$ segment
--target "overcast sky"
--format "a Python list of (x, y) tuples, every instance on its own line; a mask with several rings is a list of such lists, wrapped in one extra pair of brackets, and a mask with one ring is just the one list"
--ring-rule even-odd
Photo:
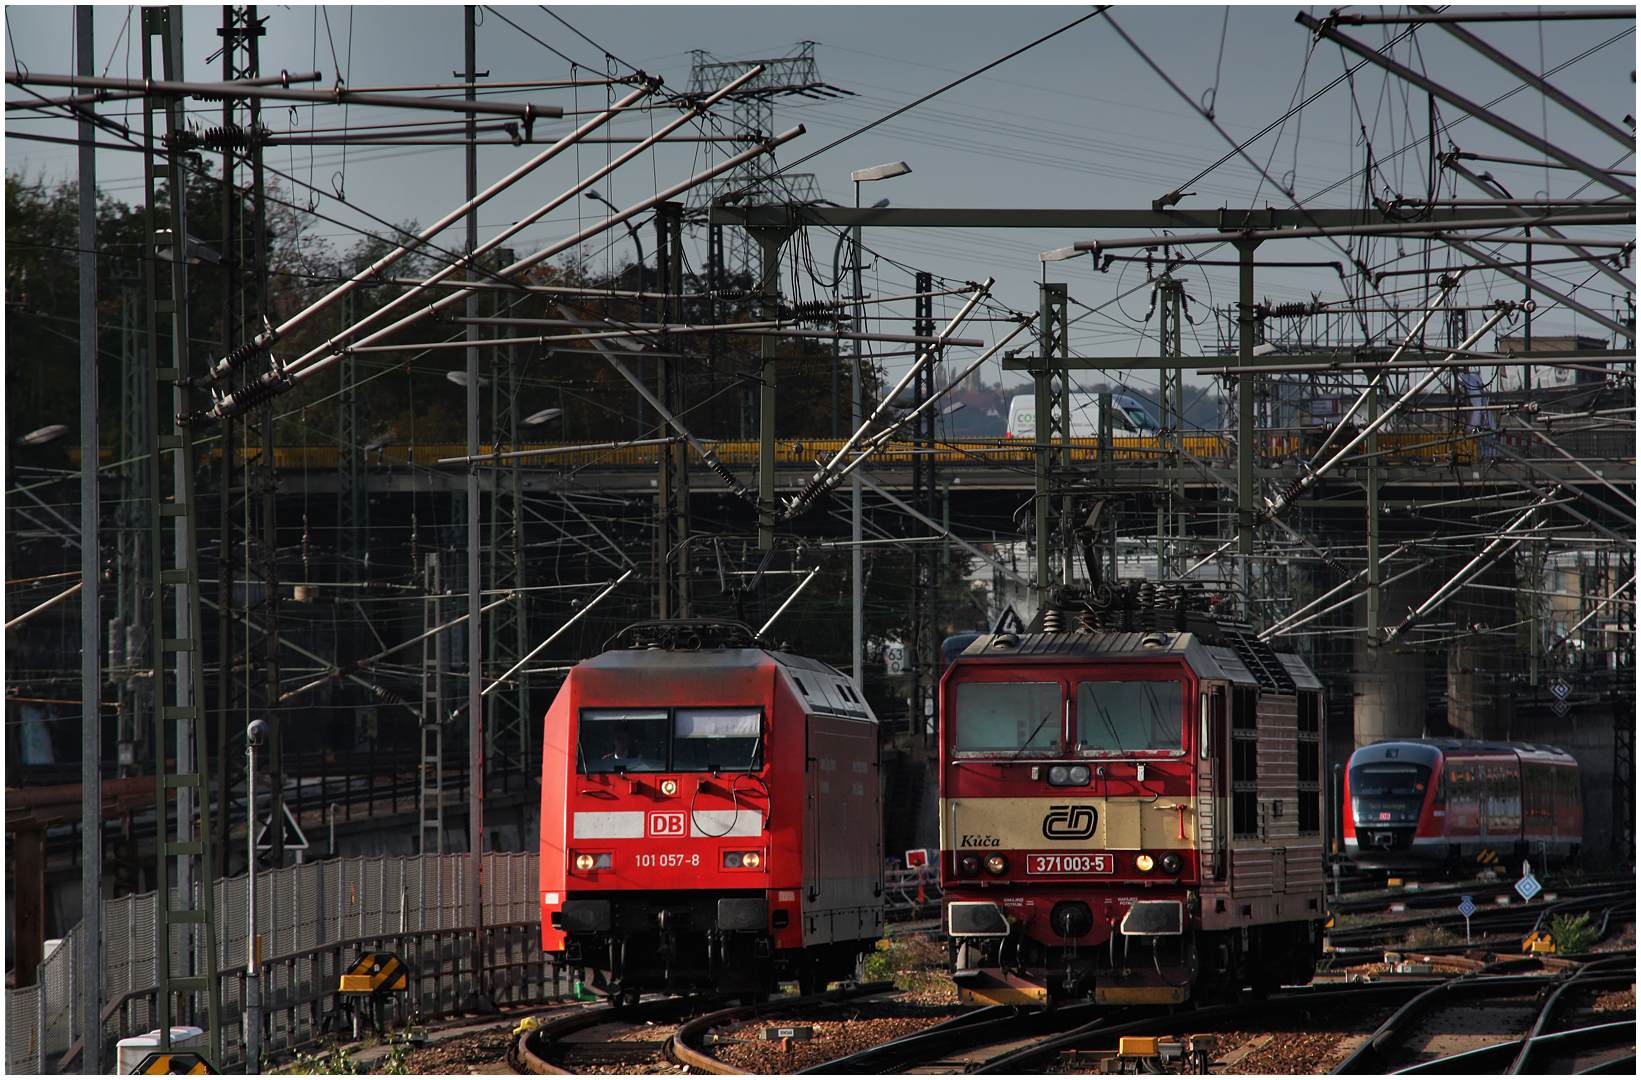
[[(805, 161), (822, 197), (851, 204), (850, 170), (904, 158), (914, 173), (869, 186), (866, 199), (890, 198), (895, 206), (1142, 208), (1190, 180), (1186, 207), (1289, 205), (1278, 185), (1288, 186), (1309, 206), (1361, 205), (1365, 150), (1381, 163), (1373, 193), (1414, 197), (1427, 193), (1426, 96), (1368, 66), (1250, 149), (1269, 179), (1237, 158), (1193, 181), (1230, 147), (1190, 102), (1210, 107), (1229, 136), (1247, 138), (1345, 70), (1339, 47), (1314, 43), (1289, 6), (1175, 7), (1115, 8), (1115, 20), (1191, 101), (1173, 90), (1097, 15), (879, 127)], [(1090, 13), (1090, 7), (926, 6), (556, 6), (481, 10), (477, 62), (491, 83), (650, 72), (675, 90), (688, 87), (694, 49), (728, 61), (788, 56), (809, 40), (821, 79), (850, 96), (776, 101), (776, 130), (802, 123), (809, 130), (777, 155), (789, 163)], [(448, 80), (462, 65), (462, 7), (369, 5), (323, 8), (267, 6), (262, 72), (317, 70), (357, 88)], [(275, 148), (266, 153), (286, 193), (308, 199), (297, 180), (320, 189), (319, 210), (352, 226), (382, 231), (331, 194), (392, 222), (431, 221), (458, 204), (464, 192), (461, 150), (354, 147)], [(1041, 252), (1093, 236), (1053, 231), (976, 232), (880, 230), (867, 241), (877, 252), (875, 290), (905, 291), (912, 269), (928, 269), (955, 281), (998, 278), (997, 297), (1015, 309), (1036, 309)], [(1478, 26), (1473, 30), (1529, 68), (1545, 72), (1596, 49), (1552, 76), (1551, 82), (1616, 123), (1635, 110), (1633, 20)], [(1072, 345), (1087, 355), (1154, 354), (1142, 268), (1099, 273), (1087, 257), (1049, 265), (1050, 280), (1069, 281), (1081, 318)], [(1490, 102), (1519, 86), (1510, 74), (1429, 26), (1395, 53), (1476, 102)], [(68, 8), (8, 6), (7, 66), (40, 72), (72, 71), (73, 37)], [(1621, 158), (1619, 145), (1535, 93), (1517, 93), (1496, 107), (1515, 122), (1604, 167)], [(481, 232), (493, 235), (620, 149), (605, 144), (556, 161), (483, 210)], [(624, 207), (699, 170), (713, 157), (702, 144), (687, 144), (634, 161), (598, 190)], [(54, 178), (73, 175), (73, 148), (9, 138), (16, 131), (72, 135), (68, 123), (28, 118), (7, 113), (7, 170)], [(1206, 308), (1234, 300), (1234, 271), (1194, 266), (1184, 273), (1199, 318), (1185, 351), (1210, 353), (1218, 341)], [(97, 61), (112, 77), (142, 77), (128, 22), (137, 8), (97, 8)], [(1575, 172), (1480, 162), (1516, 195), (1607, 196)], [(185, 75), (218, 79), (219, 5), (185, 9)], [(324, 107), (265, 112), (273, 130), (429, 119), (430, 114)], [(1262, 271), (1258, 292), (1277, 300), (1344, 297), (1346, 287), (1331, 269)], [(594, 219), (597, 206), (578, 198), (513, 242), (522, 253), (545, 245)], [(1466, 151), (1530, 160), (1536, 153), (1468, 118), (1446, 136)], [(140, 200), (136, 154), (99, 152), (100, 187), (115, 199)], [(495, 91), (496, 98), (587, 108), (606, 101), (603, 88)], [(1260, 250), (1266, 260), (1345, 260), (1339, 245), (1289, 240)], [(632, 258), (627, 233), (616, 229), (584, 249), (595, 269)], [(529, 148), (485, 147), (480, 152), (480, 186), (529, 157)], [(1521, 296), (1520, 285), (1479, 273), (1470, 285), (1469, 302)], [(1534, 332), (1608, 333), (1567, 314), (1542, 315)], [(1393, 268), (1394, 240), (1350, 248), (1371, 267)], [(816, 234), (809, 243), (818, 277), (830, 277), (834, 238)], [(1617, 288), (1597, 277), (1586, 302), (1610, 312)], [(1381, 45), (1401, 27), (1349, 28), (1360, 41)], [(316, 230), (344, 249), (358, 234), (326, 223)], [(190, 101), (202, 123), (220, 123), (220, 109)], [(137, 124), (140, 112), (111, 102), (102, 111)], [(616, 129), (618, 134), (642, 134), (653, 120), (648, 114)], [(537, 140), (569, 130), (567, 120), (538, 124)], [(1584, 282), (1588, 269), (1557, 266), (1563, 282)], [(1635, 236), (1631, 229), (1578, 229), (1580, 235)], [(1439, 105), (1442, 122), (1462, 121), (1460, 109)]]

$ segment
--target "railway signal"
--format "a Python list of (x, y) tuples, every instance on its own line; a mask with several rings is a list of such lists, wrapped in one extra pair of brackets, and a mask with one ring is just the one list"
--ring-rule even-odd
[(1470, 945), (1471, 939), (1470, 920), (1477, 909), (1470, 895), (1461, 896), (1461, 901), (1458, 907), (1458, 912), (1464, 917), (1466, 924), (1466, 943)]
[(1529, 871), (1515, 884), (1515, 889), (1524, 901), (1530, 901), (1541, 891), (1542, 887)]

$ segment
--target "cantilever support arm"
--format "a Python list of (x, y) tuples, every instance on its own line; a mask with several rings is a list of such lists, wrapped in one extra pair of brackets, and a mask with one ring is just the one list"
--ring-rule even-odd
[(628, 569), (616, 580), (608, 584), (604, 590), (581, 608), (550, 635), (504, 673), (495, 679), (481, 691), (481, 697), (489, 694), (513, 675), (590, 611), (610, 595), (636, 573), (636, 569)]
[[(1633, 154), (1636, 148), (1635, 135), (1590, 109), (1464, 28), (1452, 22), (1438, 21), (1437, 25), (1529, 86), (1533, 87), (1563, 107), (1624, 146)], [(1436, 15), (1436, 9), (1422, 5), (1412, 5), (1410, 10), (1422, 14)]]
[(1631, 197), (1635, 196), (1635, 187), (1610, 172), (1583, 160), (1383, 54), (1339, 32), (1323, 20), (1302, 11), (1296, 15), (1296, 21), (1310, 29), (1318, 38), (1325, 38), (1369, 61), (1409, 83), (1457, 107), (1516, 140), (1583, 173), (1601, 185)]

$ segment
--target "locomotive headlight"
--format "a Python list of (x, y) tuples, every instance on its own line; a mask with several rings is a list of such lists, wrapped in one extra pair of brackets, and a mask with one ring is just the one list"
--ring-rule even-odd
[(1179, 874), (1183, 867), (1183, 858), (1178, 852), (1170, 851), (1163, 854), (1160, 859), (1160, 867), (1165, 874), (1174, 875)]
[(1146, 853), (1141, 853), (1136, 857), (1135, 864), (1138, 870), (1142, 872), (1151, 872), (1155, 864), (1152, 856)]
[(591, 854), (580, 854), (575, 857), (574, 864), (577, 871), (586, 872), (593, 870), (595, 860)]
[(994, 876), (1004, 874), (1008, 868), (1008, 861), (1006, 857), (1000, 854), (994, 854), (985, 859), (985, 869)]
[(758, 869), (762, 863), (762, 851), (725, 851), (723, 855), (723, 869)]
[(660, 782), (659, 786), (661, 794), (668, 796), (676, 796), (678, 793), (678, 781), (675, 779), (665, 779)]
[(760, 866), (762, 861), (760, 852), (753, 851), (745, 853), (742, 857), (742, 866), (750, 868), (756, 868)]
[(1077, 765), (1056, 765), (1049, 768), (1047, 776), (1049, 783), (1054, 786), (1083, 786), (1089, 783), (1091, 775), (1088, 765)]
[(607, 870), (613, 868), (613, 859), (611, 853), (598, 853), (594, 854), (582, 853), (575, 856), (573, 863), (576, 870), (583, 873), (595, 870)]
[(977, 854), (963, 854), (958, 861), (958, 869), (960, 874), (964, 876), (973, 876), (979, 873), (981, 868), (981, 860)]

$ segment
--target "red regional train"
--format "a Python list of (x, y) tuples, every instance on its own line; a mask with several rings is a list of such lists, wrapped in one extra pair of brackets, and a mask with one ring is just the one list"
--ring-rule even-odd
[(1347, 856), (1364, 869), (1394, 871), (1432, 871), (1473, 869), (1479, 863), (1509, 863), (1529, 856), (1558, 866), (1578, 856), (1582, 840), (1583, 811), (1579, 767), (1571, 755), (1553, 747), (1521, 743), (1436, 738), (1381, 742), (1358, 748), (1349, 759), (1345, 782), (1345, 846)]
[(601, 654), (574, 667), (545, 717), (539, 875), (544, 948), (615, 1005), (633, 1003), (642, 992), (706, 989), (752, 997), (773, 992), (779, 979), (796, 979), (806, 991), (848, 976), (882, 933), (882, 830), (877, 719), (846, 677), (823, 663), (763, 647), (750, 629), (739, 623), (684, 620), (630, 626)]
[(1050, 1006), (1083, 998), (1110, 1005), (1231, 999), (1240, 990), (1309, 981), (1321, 951), (1324, 911), (1322, 684), (1296, 655), (1276, 653), (1226, 612), (1226, 601), (1197, 587), (1126, 582), (1089, 590), (1063, 590), (1028, 633), (982, 635), (957, 657), (942, 680), (940, 702), (942, 883), (954, 978), (966, 1003)]

